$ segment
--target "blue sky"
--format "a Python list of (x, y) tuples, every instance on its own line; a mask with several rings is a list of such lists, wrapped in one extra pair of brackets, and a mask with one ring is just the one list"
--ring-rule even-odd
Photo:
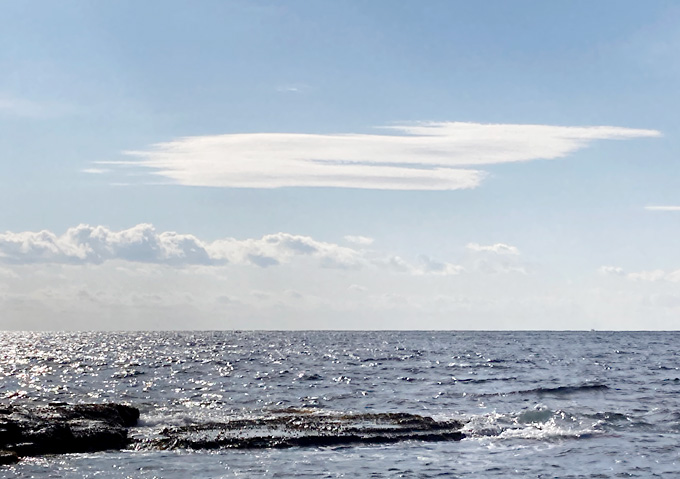
[(588, 2), (328, 1), (104, 2), (0, 2), (0, 232), (0, 304), (6, 312), (0, 329), (125, 329), (208, 328), (677, 329), (680, 310), (680, 234), (679, 150), (680, 6), (674, 1), (616, 1)]

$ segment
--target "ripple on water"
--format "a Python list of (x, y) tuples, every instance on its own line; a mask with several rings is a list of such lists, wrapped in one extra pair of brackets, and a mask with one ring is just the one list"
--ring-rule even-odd
[(158, 332), (150, 333), (3, 333), (0, 337), (0, 398), (9, 403), (42, 401), (99, 402), (126, 400), (139, 406), (144, 416), (140, 430), (267, 413), (277, 408), (311, 408), (324, 411), (365, 412), (406, 412), (467, 419), (470, 437), (459, 443), (426, 445), (417, 443), (336, 449), (318, 448), (252, 453), (192, 453), (129, 452), (41, 459), (5, 470), (22, 477), (130, 477), (232, 477), (258, 474), (270, 477), (291, 477), (293, 469), (303, 477), (333, 477), (340, 472), (360, 477), (394, 477), (400, 474), (415, 477), (499, 477), (503, 476), (548, 477), (615, 477), (622, 473), (673, 478), (678, 464), (676, 439), (680, 426), (676, 344), (680, 338), (679, 333), (401, 332), (185, 332)]

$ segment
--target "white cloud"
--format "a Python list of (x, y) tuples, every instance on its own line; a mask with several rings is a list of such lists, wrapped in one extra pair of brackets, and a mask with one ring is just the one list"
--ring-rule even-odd
[(680, 211), (680, 206), (646, 206), (645, 209), (651, 211)]
[(659, 269), (634, 272), (626, 272), (623, 268), (610, 266), (604, 266), (599, 268), (599, 272), (605, 274), (623, 277), (628, 280), (642, 282), (666, 282), (675, 283), (680, 282), (680, 269), (677, 270), (667, 271)]
[(625, 276), (625, 272), (621, 267), (607, 266), (603, 266), (598, 269), (599, 274), (600, 273), (606, 275), (621, 276)]
[(667, 272), (663, 270), (651, 270), (649, 271), (644, 271), (629, 273), (626, 276), (628, 279), (636, 281), (641, 281), (654, 282), (659, 281), (680, 282), (680, 270), (678, 270)]
[(450, 275), (457, 275), (465, 270), (462, 266), (450, 263), (436, 261), (425, 255), (420, 255), (420, 266), (416, 271), (421, 274)]
[(211, 258), (220, 259), (239, 264), (252, 264), (263, 267), (273, 266), (288, 262), (294, 257), (312, 257), (319, 260), (321, 267), (348, 269), (360, 267), (367, 263), (359, 251), (332, 243), (318, 241), (310, 237), (285, 233), (275, 233), (277, 234), (266, 235), (259, 239), (253, 239), (239, 240), (232, 238), (217, 240), (207, 245), (207, 250)]
[(386, 257), (381, 257), (373, 259), (373, 264), (377, 266), (382, 269), (403, 273), (412, 272), (416, 269), (409, 262), (398, 256), (388, 256)]
[(472, 253), (469, 256), (469, 264), (465, 266), (471, 270), (488, 275), (506, 274), (510, 273), (514, 274), (518, 273), (524, 275), (528, 274), (528, 269), (529, 265), (522, 257), (518, 248), (514, 246), (502, 243), (497, 243), (489, 245), (484, 245), (472, 242), (466, 245), (466, 249)]
[(298, 83), (294, 83), (292, 84), (286, 84), (280, 85), (276, 87), (276, 91), (283, 93), (300, 93), (304, 91), (309, 89), (309, 85)]
[[(611, 279), (595, 274), (577, 282), (569, 282), (545, 268), (539, 268), (530, 275), (487, 274), (467, 267), (459, 274), (424, 274), (423, 269), (437, 270), (442, 262), (423, 258), (413, 263), (401, 260), (404, 271), (400, 272), (375, 264), (352, 270), (322, 269), (315, 252), (299, 253), (276, 266), (262, 268), (247, 262), (176, 266), (167, 264), (114, 259), (97, 263), (60, 263), (0, 264), (0, 268), (12, 271), (9, 276), (0, 275), (0, 329), (72, 329), (393, 329), (544, 329), (548, 328), (615, 329), (671, 329), (677, 326), (678, 284), (667, 281), (627, 281), (625, 276)], [(279, 236), (273, 243), (290, 244)], [(517, 259), (517, 256), (494, 256), (499, 259)]]
[(420, 274), (435, 274), (445, 276), (453, 274), (460, 274), (466, 269), (459, 265), (440, 261), (436, 261), (425, 255), (420, 255), (420, 268), (419, 270)]
[(357, 284), (352, 284), (347, 287), (347, 290), (354, 292), (360, 293), (364, 293), (368, 292), (368, 288), (365, 287)]
[(520, 255), (519, 251), (516, 247), (501, 243), (497, 243), (492, 245), (481, 245), (477, 243), (469, 243), (465, 246), (470, 250), (476, 252), (484, 252), (493, 253), (499, 255)]
[(232, 134), (180, 138), (170, 142), (157, 144), (146, 150), (126, 152), (136, 160), (100, 163), (149, 168), (155, 174), (182, 185), (251, 188), (306, 187), (332, 187), (400, 190), (450, 190), (476, 188), (485, 176), (485, 172), (469, 167), (564, 157), (600, 139), (625, 139), (660, 136), (659, 131), (603, 126), (585, 127), (485, 124), (454, 122), (430, 122), (386, 127), (390, 134), (326, 134), (270, 133)]
[(111, 170), (106, 168), (86, 168), (81, 170), (82, 173), (93, 174), (105, 174), (111, 172)]
[(11, 233), (0, 234), (0, 260), (11, 263), (99, 263), (113, 259), (120, 259), (130, 261), (178, 264), (202, 264), (212, 262), (205, 249), (205, 244), (192, 235), (183, 235), (172, 232), (157, 233), (152, 225), (140, 224), (128, 229), (116, 232), (102, 226), (81, 225), (68, 229), (61, 237), (50, 231)]
[(364, 236), (352, 235), (348, 235), (343, 237), (347, 242), (353, 243), (362, 246), (367, 246), (371, 245), (374, 241), (374, 239), (369, 237)]
[(508, 253), (517, 249), (501, 242), (502, 246), (478, 244), (460, 257), (460, 264), (423, 255), (413, 259), (359, 246), (351, 247), (302, 235), (276, 233), (258, 238), (205, 240), (189, 234), (155, 230), (152, 225), (142, 224), (119, 232), (103, 226), (80, 225), (58, 235), (50, 231), (0, 234), (0, 329), (287, 329), (371, 329), (375, 328), (466, 329), (546, 329), (545, 317), (561, 327), (611, 329), (669, 329), (677, 325), (679, 270), (653, 270), (630, 273), (617, 266), (602, 266), (599, 271), (612, 277), (595, 274), (572, 283), (548, 267), (531, 267), (531, 274), (522, 274), (525, 254)]
[[(458, 273), (463, 269), (451, 263), (434, 261), (424, 256), (420, 258), (420, 264), (415, 265), (399, 257), (380, 252), (352, 248), (334, 243), (319, 241), (311, 237), (280, 232), (257, 238), (244, 239), (226, 238), (210, 241), (204, 241), (191, 234), (181, 234), (174, 232), (157, 232), (151, 224), (140, 224), (128, 229), (115, 232), (104, 226), (81, 225), (68, 229), (62, 236), (49, 231), (0, 234), (0, 262), (8, 264), (33, 264), (37, 263), (72, 264), (98, 264), (108, 261), (119, 260), (135, 263), (146, 263), (182, 266), (191, 265), (204, 265), (209, 266), (231, 264), (270, 268), (290, 263), (294, 261), (313, 264), (322, 269), (354, 270), (369, 267), (416, 275), (431, 274), (445, 275)], [(358, 235), (359, 243), (367, 244), (369, 239)]]

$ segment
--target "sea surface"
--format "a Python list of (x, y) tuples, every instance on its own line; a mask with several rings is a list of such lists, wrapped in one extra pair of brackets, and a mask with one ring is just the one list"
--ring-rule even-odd
[(0, 332), (0, 404), (42, 403), (58, 401), (75, 403), (126, 402), (141, 409), (140, 425), (131, 430), (132, 437), (150, 437), (165, 427), (247, 417), (265, 417), (281, 410), (304, 413), (403, 412), (463, 421), (466, 438), (458, 442), (408, 441), (390, 444), (205, 451), (123, 451), (30, 458), (11, 466), (0, 466), (0, 478), (230, 478), (234, 477), (381, 478), (489, 478), (504, 477), (559, 478), (680, 478), (680, 332), (154, 332), (132, 333), (52, 333)]

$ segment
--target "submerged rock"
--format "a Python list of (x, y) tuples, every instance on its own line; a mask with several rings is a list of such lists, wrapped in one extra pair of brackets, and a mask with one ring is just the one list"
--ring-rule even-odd
[(19, 456), (30, 456), (59, 453), (92, 452), (110, 449), (119, 449), (128, 446), (127, 428), (136, 424), (139, 416), (139, 410), (133, 407), (119, 404), (93, 404), (71, 405), (55, 403), (45, 406), (21, 406), (17, 405), (0, 407), (0, 450), (4, 450)]
[(463, 438), (462, 425), (459, 421), (437, 421), (432, 418), (413, 414), (400, 413), (344, 414), (326, 414), (297, 412), (293, 414), (282, 414), (259, 418), (238, 419), (219, 423), (210, 423), (164, 429), (157, 438), (138, 442), (136, 448), (141, 449), (173, 449), (177, 448), (198, 449), (239, 448), (280, 448), (300, 446), (324, 446), (335, 445), (389, 443), (408, 440), (435, 441), (455, 441)]

